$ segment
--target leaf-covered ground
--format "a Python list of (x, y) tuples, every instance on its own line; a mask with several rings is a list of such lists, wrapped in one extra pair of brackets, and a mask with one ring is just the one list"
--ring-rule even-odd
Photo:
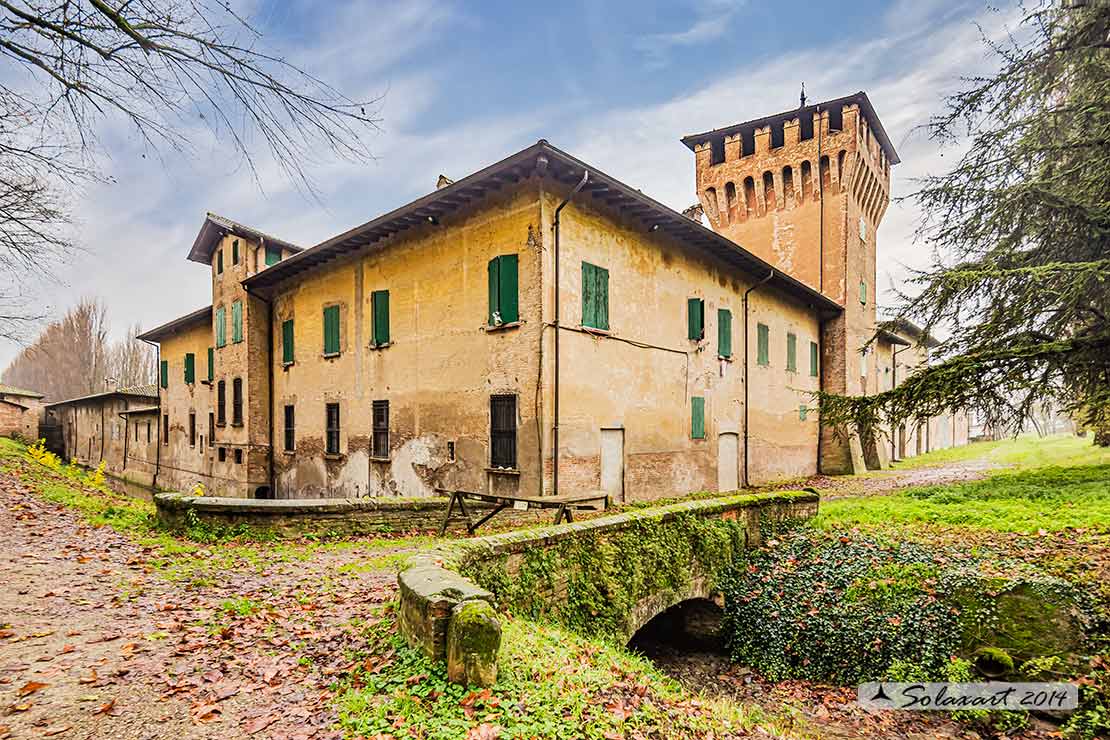
[[(400, 538), (315, 542), (196, 541), (169, 536), (153, 527), (151, 505), (92, 485), (73, 471), (53, 471), (28, 458), (22, 446), (0, 439), (0, 705), (0, 737), (119, 738), (405, 738), (594, 737), (598, 738), (853, 737), (869, 738), (958, 736), (964, 730), (935, 715), (874, 715), (859, 711), (846, 691), (797, 682), (770, 685), (738, 667), (707, 657), (697, 672), (670, 667), (680, 684), (622, 648), (601, 645), (566, 632), (506, 617), (508, 641), (500, 685), (485, 693), (446, 686), (440, 669), (398, 644), (389, 611), (395, 595), (395, 570), (408, 553), (430, 541), (425, 532)], [(928, 472), (930, 482), (977, 479), (1015, 461), (984, 447), (990, 458), (946, 459), (940, 468), (921, 460), (912, 471), (852, 481), (886, 494)], [(1105, 541), (1061, 529), (1035, 529), (1016, 536), (1066, 569), (1078, 552), (1105, 553)], [(983, 541), (1010, 535), (984, 529)]]

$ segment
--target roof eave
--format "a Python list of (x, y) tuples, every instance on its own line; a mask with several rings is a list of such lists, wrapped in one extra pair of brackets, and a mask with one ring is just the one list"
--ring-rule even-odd
[(211, 322), (212, 306), (207, 306), (184, 315), (138, 335), (137, 339), (148, 342), (157, 342), (161, 339), (183, 329), (205, 322)]
[(650, 213), (657, 226), (674, 234), (683, 234), (678, 239), (712, 246), (720, 255), (730, 258), (745, 272), (758, 277), (773, 273), (771, 282), (775, 287), (816, 308), (825, 316), (839, 315), (843, 309), (832, 300), (772, 266), (734, 242), (550, 144), (543, 139), (535, 144), (456, 182), (302, 252), (244, 280), (243, 284), (247, 289), (272, 287), (303, 270), (373, 243), (385, 237), (374, 235), (378, 231), (395, 233), (409, 227), (400, 224), (419, 221), (422, 214), (432, 212), (440, 202), (452, 200), (490, 180), (495, 182), (534, 159), (538, 164), (540, 155), (546, 156), (551, 166), (544, 169), (546, 176), (553, 176), (554, 160), (578, 174), (587, 169), (592, 177), (586, 191), (596, 194), (602, 191), (613, 193), (643, 214)]

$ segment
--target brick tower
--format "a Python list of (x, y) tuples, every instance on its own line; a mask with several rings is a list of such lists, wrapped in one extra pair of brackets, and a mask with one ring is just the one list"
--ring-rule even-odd
[[(681, 140), (695, 153), (697, 195), (712, 228), (783, 271), (830, 297), (844, 308), (844, 313), (822, 325), (822, 388), (832, 392), (860, 395), (877, 389), (874, 354), (860, 351), (875, 330), (876, 230), (889, 203), (890, 166), (900, 161), (865, 92), (860, 93), (686, 137)], [(821, 429), (820, 471), (831, 474), (855, 472), (862, 466), (861, 457), (833, 430)]]

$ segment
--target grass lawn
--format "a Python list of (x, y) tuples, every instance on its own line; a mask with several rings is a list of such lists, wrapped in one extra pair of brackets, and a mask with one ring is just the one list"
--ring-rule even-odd
[(823, 502), (815, 525), (827, 529), (850, 527), (881, 528), (897, 525), (984, 529), (1000, 532), (1031, 533), (1079, 529), (1110, 529), (1110, 449), (1093, 447), (1089, 439), (1054, 437), (1046, 439), (1028, 438), (976, 444), (928, 454), (912, 462), (913, 466), (948, 464), (960, 460), (984, 458), (1005, 467), (980, 480), (907, 489), (891, 495), (839, 499)]

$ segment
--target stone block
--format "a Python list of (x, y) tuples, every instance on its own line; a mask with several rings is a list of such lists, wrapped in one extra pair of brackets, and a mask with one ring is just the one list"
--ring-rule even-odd
[(449, 680), (458, 684), (486, 687), (495, 683), (497, 676), (497, 657), (501, 641), (501, 627), (495, 611), (487, 601), (478, 600), (460, 602), (453, 607), (447, 631), (447, 672)]
[(400, 603), (399, 624), (401, 632), (410, 646), (421, 650), (432, 660), (443, 660), (446, 654), (447, 634), (453, 611), (458, 604), (473, 600), (481, 600), (489, 604), (493, 599), (493, 595), (457, 573), (430, 563), (417, 562), (401, 572), (398, 578), (400, 589)]

